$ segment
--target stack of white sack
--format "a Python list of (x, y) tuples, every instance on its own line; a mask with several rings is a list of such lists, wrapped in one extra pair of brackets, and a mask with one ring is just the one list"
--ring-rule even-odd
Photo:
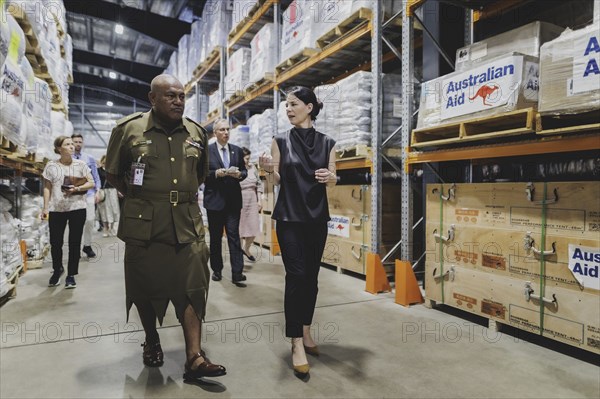
[(251, 57), (251, 48), (243, 47), (234, 52), (229, 58), (227, 62), (227, 73), (225, 77), (225, 98), (228, 99), (238, 92), (246, 90), (249, 82)]
[(0, 249), (1, 253), (0, 260), (0, 288), (0, 294), (4, 295), (13, 287), (9, 285), (8, 277), (12, 276), (17, 269), (22, 265), (22, 256), (19, 243), (19, 237), (20, 221), (12, 217), (9, 211), (12, 207), (9, 201), (0, 196), (0, 225), (2, 225), (0, 232)]
[(371, 92), (372, 74), (369, 72), (359, 71), (341, 80), (336, 83), (337, 91), (334, 96), (339, 98), (339, 101), (331, 104), (331, 111), (327, 116), (328, 119), (337, 118), (335, 129), (330, 135), (337, 140), (336, 149), (342, 150), (354, 147), (361, 144), (370, 145), (371, 141), (371, 112), (372, 108), (371, 99)]
[(230, 137), (229, 141), (233, 144), (239, 147), (244, 147), (250, 149), (250, 127), (247, 125), (238, 125), (230, 130)]
[(232, 12), (228, 1), (216, 0), (208, 0), (203, 8), (202, 18), (206, 27), (205, 32), (206, 40), (205, 45), (206, 57), (218, 46), (225, 47), (227, 44), (228, 34), (231, 29), (232, 17)]
[(277, 115), (273, 109), (266, 109), (262, 114), (254, 115), (248, 119), (247, 123), (250, 129), (249, 136), (250, 141), (249, 148), (252, 153), (250, 158), (251, 162), (257, 162), (259, 156), (264, 153), (270, 154), (271, 145), (273, 137), (274, 129)]
[(21, 239), (25, 241), (27, 250), (28, 259), (36, 260), (41, 258), (44, 247), (49, 243), (48, 223), (40, 219), (40, 211), (43, 205), (43, 197), (36, 195), (23, 195), (22, 199), (21, 220)]

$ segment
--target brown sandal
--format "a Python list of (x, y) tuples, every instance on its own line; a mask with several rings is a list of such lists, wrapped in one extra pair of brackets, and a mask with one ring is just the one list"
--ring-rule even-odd
[[(190, 360), (186, 362), (184, 367), (185, 371), (183, 377), (185, 381), (196, 380), (205, 377), (215, 377), (222, 376), (226, 374), (226, 370), (223, 366), (211, 363), (206, 357), (204, 353), (201, 351), (203, 353), (198, 353), (193, 356)], [(194, 362), (201, 357), (205, 359), (196, 369), (192, 369)]]
[(164, 361), (163, 359), (164, 355), (159, 341), (153, 344), (148, 344), (145, 342), (140, 346), (143, 346), (143, 362), (145, 366), (152, 367), (159, 367), (163, 365)]

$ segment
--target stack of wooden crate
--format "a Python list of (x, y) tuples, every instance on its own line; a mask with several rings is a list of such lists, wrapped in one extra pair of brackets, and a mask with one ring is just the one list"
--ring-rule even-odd
[(426, 266), (426, 295), (431, 304), (441, 303), (483, 316), (502, 324), (506, 324), (600, 354), (600, 296), (598, 274), (600, 257), (600, 182), (565, 182), (561, 183), (499, 183), (427, 185)]

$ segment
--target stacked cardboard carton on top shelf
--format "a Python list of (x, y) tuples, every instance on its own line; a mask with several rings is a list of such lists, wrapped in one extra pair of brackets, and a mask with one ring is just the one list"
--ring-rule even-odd
[[(537, 21), (457, 50), (456, 72), (426, 82), (422, 86), (417, 128), (413, 133), (412, 144), (415, 147), (500, 137), (534, 131), (532, 124), (534, 112), (537, 108), (539, 87), (539, 62), (540, 46), (547, 41), (557, 37), (563, 29), (554, 25)], [(476, 125), (470, 126), (468, 121), (475, 121)], [(530, 109), (526, 114), (517, 111)], [(521, 115), (525, 115), (524, 119), (520, 119)]]
[[(578, 127), (587, 125), (586, 130), (596, 130), (600, 127), (598, 111), (600, 107), (600, 32), (597, 24), (593, 24), (578, 30), (567, 30), (559, 37), (543, 45), (541, 49), (540, 72), (540, 87), (539, 110), (541, 118), (548, 117), (540, 120), (539, 131), (562, 133), (567, 129), (558, 129), (553, 131), (551, 127), (559, 127), (567, 125)], [(567, 121), (561, 124), (561, 117)], [(573, 129), (577, 131), (582, 129)]]

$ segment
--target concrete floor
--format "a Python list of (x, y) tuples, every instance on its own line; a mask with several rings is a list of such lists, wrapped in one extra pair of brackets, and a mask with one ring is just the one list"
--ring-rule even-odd
[(280, 257), (270, 258), (264, 249), (257, 263), (246, 269), (249, 287), (239, 288), (230, 283), (228, 270), (221, 282), (212, 282), (203, 339), (205, 350), (212, 360), (227, 366), (228, 374), (224, 377), (208, 379), (201, 385), (185, 384), (182, 378), (184, 358), (182, 333), (171, 307), (160, 332), (166, 363), (157, 369), (143, 367), (140, 346), (144, 339), (136, 312), (132, 310), (130, 322), (126, 323), (122, 262), (124, 245), (115, 238), (97, 238), (99, 258), (93, 262), (82, 261), (75, 291), (63, 287), (47, 288), (51, 264), (45, 263), (42, 269), (30, 270), (19, 280), (18, 295), (0, 309), (1, 334), (0, 355), (0, 398), (164, 398), (189, 397), (256, 398), (600, 398), (600, 369), (597, 364), (598, 359), (563, 347), (558, 351), (509, 335), (491, 332), (478, 323), (466, 319), (467, 315), (428, 309), (421, 305), (405, 308), (394, 304), (392, 294), (370, 295), (364, 291), (364, 281), (326, 269), (322, 269), (314, 330), (322, 355), (318, 358), (310, 358), (311, 372), (306, 382), (296, 378), (291, 369), (290, 343), (282, 334), (284, 320), (282, 312), (284, 274)]

